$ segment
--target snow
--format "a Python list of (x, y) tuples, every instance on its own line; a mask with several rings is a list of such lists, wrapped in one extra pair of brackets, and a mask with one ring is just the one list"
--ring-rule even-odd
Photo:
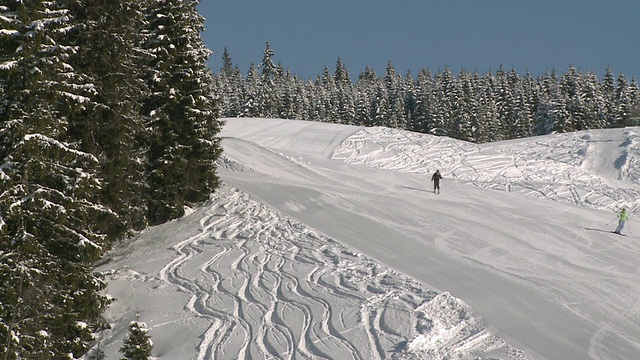
[[(635, 232), (640, 173), (637, 128), (586, 131), (480, 145), (385, 128), (364, 128), (326, 123), (267, 119), (227, 119), (221, 135), (224, 151), (217, 168), (223, 184), (209, 202), (174, 221), (147, 229), (134, 240), (112, 250), (97, 269), (105, 274), (108, 294), (116, 299), (106, 314), (113, 328), (98, 336), (108, 359), (117, 359), (130, 322), (137, 317), (148, 324), (156, 359), (297, 359), (301, 358), (360, 359), (637, 359), (640, 352), (640, 249)], [(614, 235), (615, 211), (624, 206), (632, 210), (626, 237)], [(433, 194), (430, 176), (438, 168), (444, 176), (441, 195)]]
[[(20, 36), (20, 32), (16, 30), (2, 29), (0, 29), (0, 35), (13, 36)], [(6, 17), (0, 16), (0, 19), (4, 21), (8, 22), (12, 21), (10, 19)]]
[(17, 61), (6, 61), (8, 62), (0, 63), (0, 70), (10, 70), (19, 65), (19, 62)]
[(33, 139), (49, 146), (55, 147), (84, 158), (86, 158), (94, 162), (98, 162), (98, 159), (93, 155), (89, 153), (84, 152), (69, 148), (66, 144), (57, 140), (42, 134), (37, 133), (33, 134), (29, 134), (25, 135), (23, 139), (27, 142)]
[(59, 93), (63, 96), (64, 96), (77, 102), (78, 103), (83, 103), (90, 102), (91, 100), (89, 97), (81, 96), (68, 92), (60, 91)]

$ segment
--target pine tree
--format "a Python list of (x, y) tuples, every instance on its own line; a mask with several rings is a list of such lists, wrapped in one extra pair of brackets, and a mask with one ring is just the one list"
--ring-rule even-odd
[(146, 324), (137, 320), (131, 322), (129, 326), (129, 331), (120, 350), (120, 351), (124, 356), (123, 360), (147, 360), (151, 358), (153, 344), (150, 338)]
[(604, 100), (605, 101), (603, 111), (604, 109), (605, 122), (607, 125), (615, 123), (615, 79), (610, 67), (607, 67), (603, 79), (601, 83), (601, 87)]
[(277, 114), (277, 110), (278, 90), (276, 85), (278, 74), (277, 67), (273, 61), (274, 51), (270, 46), (270, 42), (266, 42), (266, 47), (263, 51), (263, 57), (262, 61), (258, 66), (261, 70), (261, 74), (259, 84), (255, 101), (255, 105), (258, 110), (258, 116), (263, 117), (275, 117)]
[(260, 75), (255, 65), (251, 63), (246, 77), (245, 84), (246, 82), (245, 88), (244, 99), (240, 116), (247, 117), (261, 117), (260, 110), (257, 104), (258, 94), (260, 90)]
[(468, 141), (475, 141), (476, 139), (475, 132), (478, 126), (478, 119), (476, 115), (477, 111), (477, 105), (475, 96), (475, 84), (471, 73), (465, 70), (462, 70), (459, 75), (456, 84), (456, 96), (457, 100), (454, 109), (455, 122), (456, 122), (455, 130), (456, 138)]
[(416, 111), (417, 102), (416, 89), (416, 81), (412, 75), (411, 71), (408, 71), (405, 77), (402, 85), (403, 93), (403, 100), (404, 124), (403, 128), (409, 130), (414, 131), (415, 119), (414, 114)]
[(41, 358), (56, 355), (80, 356), (86, 350), (94, 332), (103, 326), (101, 312), (108, 302), (99, 292), (105, 287), (94, 276), (89, 265), (103, 252), (107, 235), (103, 219), (113, 219), (112, 212), (99, 201), (101, 188), (98, 158), (84, 150), (81, 142), (70, 129), (78, 116), (84, 111), (92, 86), (73, 66), (78, 54), (71, 35), (77, 28), (72, 7), (65, 7), (66, 2), (15, 1), (3, 7), (1, 39), (3, 50), (0, 56), (0, 82), (3, 88), (3, 102), (0, 109), (0, 140), (3, 144), (0, 156), (4, 165), (0, 171), (0, 209), (2, 221), (0, 245), (2, 280), (0, 285), (1, 321), (0, 330), (8, 339), (0, 351), (7, 358)]
[(199, 32), (203, 29), (204, 19), (196, 12), (197, 1), (166, 0), (152, 3), (147, 11), (149, 22), (149, 33), (155, 36), (146, 40), (145, 47), (153, 56), (148, 65), (153, 74), (148, 83), (151, 94), (145, 101), (145, 113), (150, 115), (148, 165), (146, 171), (148, 175), (149, 193), (148, 220), (153, 225), (184, 215), (184, 207), (206, 200), (219, 183), (215, 171), (215, 162), (221, 151), (220, 143), (216, 136), (222, 125), (216, 118), (217, 111), (212, 92), (213, 77), (206, 64), (211, 52), (205, 46)]
[(355, 124), (356, 109), (354, 92), (352, 83), (348, 71), (339, 56), (337, 61), (335, 70), (333, 75), (333, 79), (335, 84), (337, 93), (336, 98), (338, 110), (337, 111), (337, 117), (340, 123), (347, 124)]
[(391, 61), (389, 61), (386, 70), (385, 75), (383, 79), (385, 90), (387, 97), (386, 101), (378, 103), (384, 103), (387, 108), (379, 112), (384, 113), (386, 118), (383, 125), (395, 128), (403, 128), (406, 126), (406, 122), (404, 118), (404, 103), (403, 99), (404, 95), (401, 86), (403, 82), (401, 76), (396, 73)]
[(379, 80), (374, 70), (367, 66), (366, 66), (364, 71), (360, 74), (357, 82), (355, 86), (356, 88), (356, 119), (355, 121), (356, 125), (372, 126), (374, 122), (373, 114), (375, 114), (375, 110), (372, 106), (374, 103), (373, 98), (378, 91), (378, 86)]
[(477, 112), (479, 127), (476, 131), (476, 142), (483, 143), (499, 140), (503, 138), (503, 134), (499, 133), (500, 125), (498, 120), (497, 109), (493, 88), (495, 79), (491, 73), (489, 73), (482, 76), (478, 90), (478, 108)]
[(453, 131), (453, 123), (454, 125), (452, 114), (453, 103), (455, 102), (455, 80), (451, 71), (448, 67), (445, 67), (444, 71), (435, 75), (434, 88), (434, 93), (435, 101), (431, 103), (431, 108), (430, 113), (432, 119), (430, 133), (437, 136), (450, 136)]
[(258, 65), (262, 70), (262, 78), (271, 78), (275, 77), (276, 73), (276, 66), (273, 60), (273, 57), (275, 53), (271, 48), (269, 42), (266, 42), (266, 47), (263, 51), (263, 57), (262, 62)]
[(324, 114), (322, 121), (326, 122), (339, 123), (340, 121), (338, 90), (333, 77), (328, 67), (325, 65), (320, 81), (320, 92), (322, 100), (322, 111)]
[(630, 93), (630, 115), (629, 119), (631, 125), (636, 126), (640, 125), (640, 88), (635, 77), (633, 76), (629, 87)]
[(624, 74), (620, 73), (618, 77), (615, 92), (615, 105), (614, 109), (613, 122), (611, 125), (614, 127), (624, 127), (632, 124), (631, 118), (633, 98), (634, 97), (632, 89)]
[(242, 97), (245, 91), (245, 84), (239, 69), (233, 67), (231, 56), (225, 47), (222, 58), (223, 60), (223, 65), (219, 73), (214, 74), (214, 84), (213, 91), (218, 96), (218, 100), (220, 107), (220, 115), (227, 117), (235, 117), (240, 115), (242, 108)]
[(103, 350), (98, 346), (97, 348), (89, 353), (87, 357), (87, 360), (105, 360), (106, 358), (106, 356)]
[(390, 107), (389, 104), (389, 97), (386, 88), (382, 82), (378, 82), (375, 94), (375, 96), (371, 98), (371, 109), (372, 113), (371, 115), (372, 123), (368, 126), (388, 126), (389, 112)]
[(225, 46), (222, 57), (223, 61), (223, 65), (221, 69), (221, 73), (225, 76), (227, 77), (231, 77), (234, 73), (232, 59), (226, 47)]
[(431, 72), (427, 69), (422, 69), (418, 74), (416, 88), (416, 104), (414, 114), (414, 122), (411, 129), (418, 132), (429, 133), (432, 127), (432, 117), (431, 113), (432, 105), (435, 101), (434, 96), (434, 81)]
[(83, 111), (71, 125), (69, 131), (81, 140), (82, 150), (96, 155), (100, 164), (100, 172), (102, 179), (101, 199), (118, 217), (109, 223), (109, 232), (111, 237), (119, 238), (133, 229), (140, 230), (146, 226), (146, 187), (144, 173), (146, 133), (145, 135), (146, 119), (141, 114), (140, 104), (147, 91), (142, 80), (145, 69), (143, 65), (142, 51), (137, 44), (139, 40), (137, 27), (142, 21), (142, 10), (137, 2), (117, 2), (99, 0), (84, 4), (76, 3), (76, 19), (84, 25), (76, 34), (74, 41), (79, 47), (78, 61), (73, 65), (90, 79), (93, 92)]
[(585, 74), (582, 80), (582, 90), (581, 99), (583, 100), (584, 110), (585, 125), (587, 129), (599, 129), (606, 128), (607, 124), (606, 100), (602, 91), (602, 87), (598, 82), (596, 74), (593, 72)]

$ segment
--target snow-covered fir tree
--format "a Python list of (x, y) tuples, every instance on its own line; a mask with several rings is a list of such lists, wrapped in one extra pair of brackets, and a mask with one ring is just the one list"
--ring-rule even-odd
[(214, 136), (220, 131), (221, 125), (216, 119), (218, 114), (212, 88), (213, 76), (206, 63), (211, 53), (204, 45), (200, 32), (204, 27), (204, 19), (197, 13), (195, 0), (166, 0), (150, 2), (146, 11), (148, 21), (147, 36), (143, 46), (151, 56), (147, 65), (152, 75), (147, 79), (150, 92), (148, 98), (144, 99), (144, 112), (150, 119), (147, 142), (149, 146), (147, 168), (149, 192), (148, 219), (151, 224), (157, 224), (183, 215), (184, 207), (207, 199), (209, 195), (218, 185), (218, 179), (215, 173), (215, 162), (221, 151), (219, 140)]
[(243, 97), (245, 92), (244, 88), (245, 84), (244, 79), (238, 67), (234, 68), (231, 57), (226, 47), (223, 54), (223, 65), (219, 72), (214, 74), (214, 87), (216, 90), (214, 93), (220, 105), (220, 115), (224, 117), (231, 117), (241, 113)]
[(102, 180), (101, 199), (117, 216), (115, 220), (110, 220), (106, 225), (111, 236), (120, 237), (132, 229), (139, 230), (146, 226), (146, 202), (147, 186), (145, 182), (144, 165), (146, 158), (146, 119), (141, 113), (140, 103), (148, 91), (142, 79), (145, 73), (143, 53), (139, 45), (138, 28), (143, 20), (143, 2), (125, 2), (95, 1), (88, 4), (77, 4), (76, 17), (81, 26), (74, 38), (79, 54), (75, 68), (90, 80), (93, 91), (83, 112), (79, 113), (70, 130), (80, 139), (84, 150), (93, 154), (98, 158)]
[(102, 253), (107, 235), (101, 221), (113, 218), (111, 211), (100, 200), (101, 186), (99, 160), (95, 155), (84, 150), (80, 138), (70, 131), (78, 114), (83, 112), (92, 92), (92, 84), (74, 69), (79, 47), (71, 41), (78, 25), (75, 21), (73, 4), (65, 2), (16, 1), (2, 7), (1, 23), (0, 82), (3, 86), (3, 100), (0, 110), (0, 140), (3, 145), (0, 154), (3, 165), (0, 171), (0, 209), (3, 226), (0, 230), (0, 279), (0, 301), (3, 305), (0, 314), (0, 337), (7, 340), (0, 344), (0, 352), (6, 359), (21, 358), (49, 358), (57, 356), (80, 356), (85, 352), (94, 332), (102, 327), (101, 311), (108, 302), (99, 292), (105, 287), (92, 273), (91, 265)]
[(130, 323), (127, 336), (124, 340), (123, 345), (119, 351), (124, 355), (123, 360), (149, 360), (151, 357), (153, 346), (146, 323), (135, 320)]

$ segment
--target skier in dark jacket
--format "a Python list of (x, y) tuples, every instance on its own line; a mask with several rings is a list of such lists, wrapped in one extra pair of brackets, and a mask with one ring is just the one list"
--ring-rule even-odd
[(431, 179), (434, 183), (434, 193), (440, 194), (440, 188), (439, 183), (442, 178), (441, 174), (440, 174), (439, 170), (435, 170), (437, 171), (433, 174)]

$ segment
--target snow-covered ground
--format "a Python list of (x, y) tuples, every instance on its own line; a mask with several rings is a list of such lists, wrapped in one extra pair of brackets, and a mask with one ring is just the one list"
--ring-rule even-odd
[[(223, 185), (210, 201), (179, 220), (145, 230), (135, 241), (113, 250), (98, 270), (104, 272), (109, 284), (108, 293), (117, 299), (106, 314), (113, 328), (100, 336), (100, 346), (110, 359), (117, 359), (129, 322), (137, 316), (149, 325), (157, 359), (555, 359), (640, 359), (640, 245), (635, 231), (640, 176), (638, 128), (589, 131), (479, 145), (385, 128), (364, 128), (314, 122), (265, 119), (228, 119), (222, 134), (225, 151), (218, 166)], [(615, 226), (615, 212), (624, 205), (633, 213), (624, 237), (609, 233)], [(438, 168), (444, 176), (441, 195), (433, 194), (430, 176)]]

